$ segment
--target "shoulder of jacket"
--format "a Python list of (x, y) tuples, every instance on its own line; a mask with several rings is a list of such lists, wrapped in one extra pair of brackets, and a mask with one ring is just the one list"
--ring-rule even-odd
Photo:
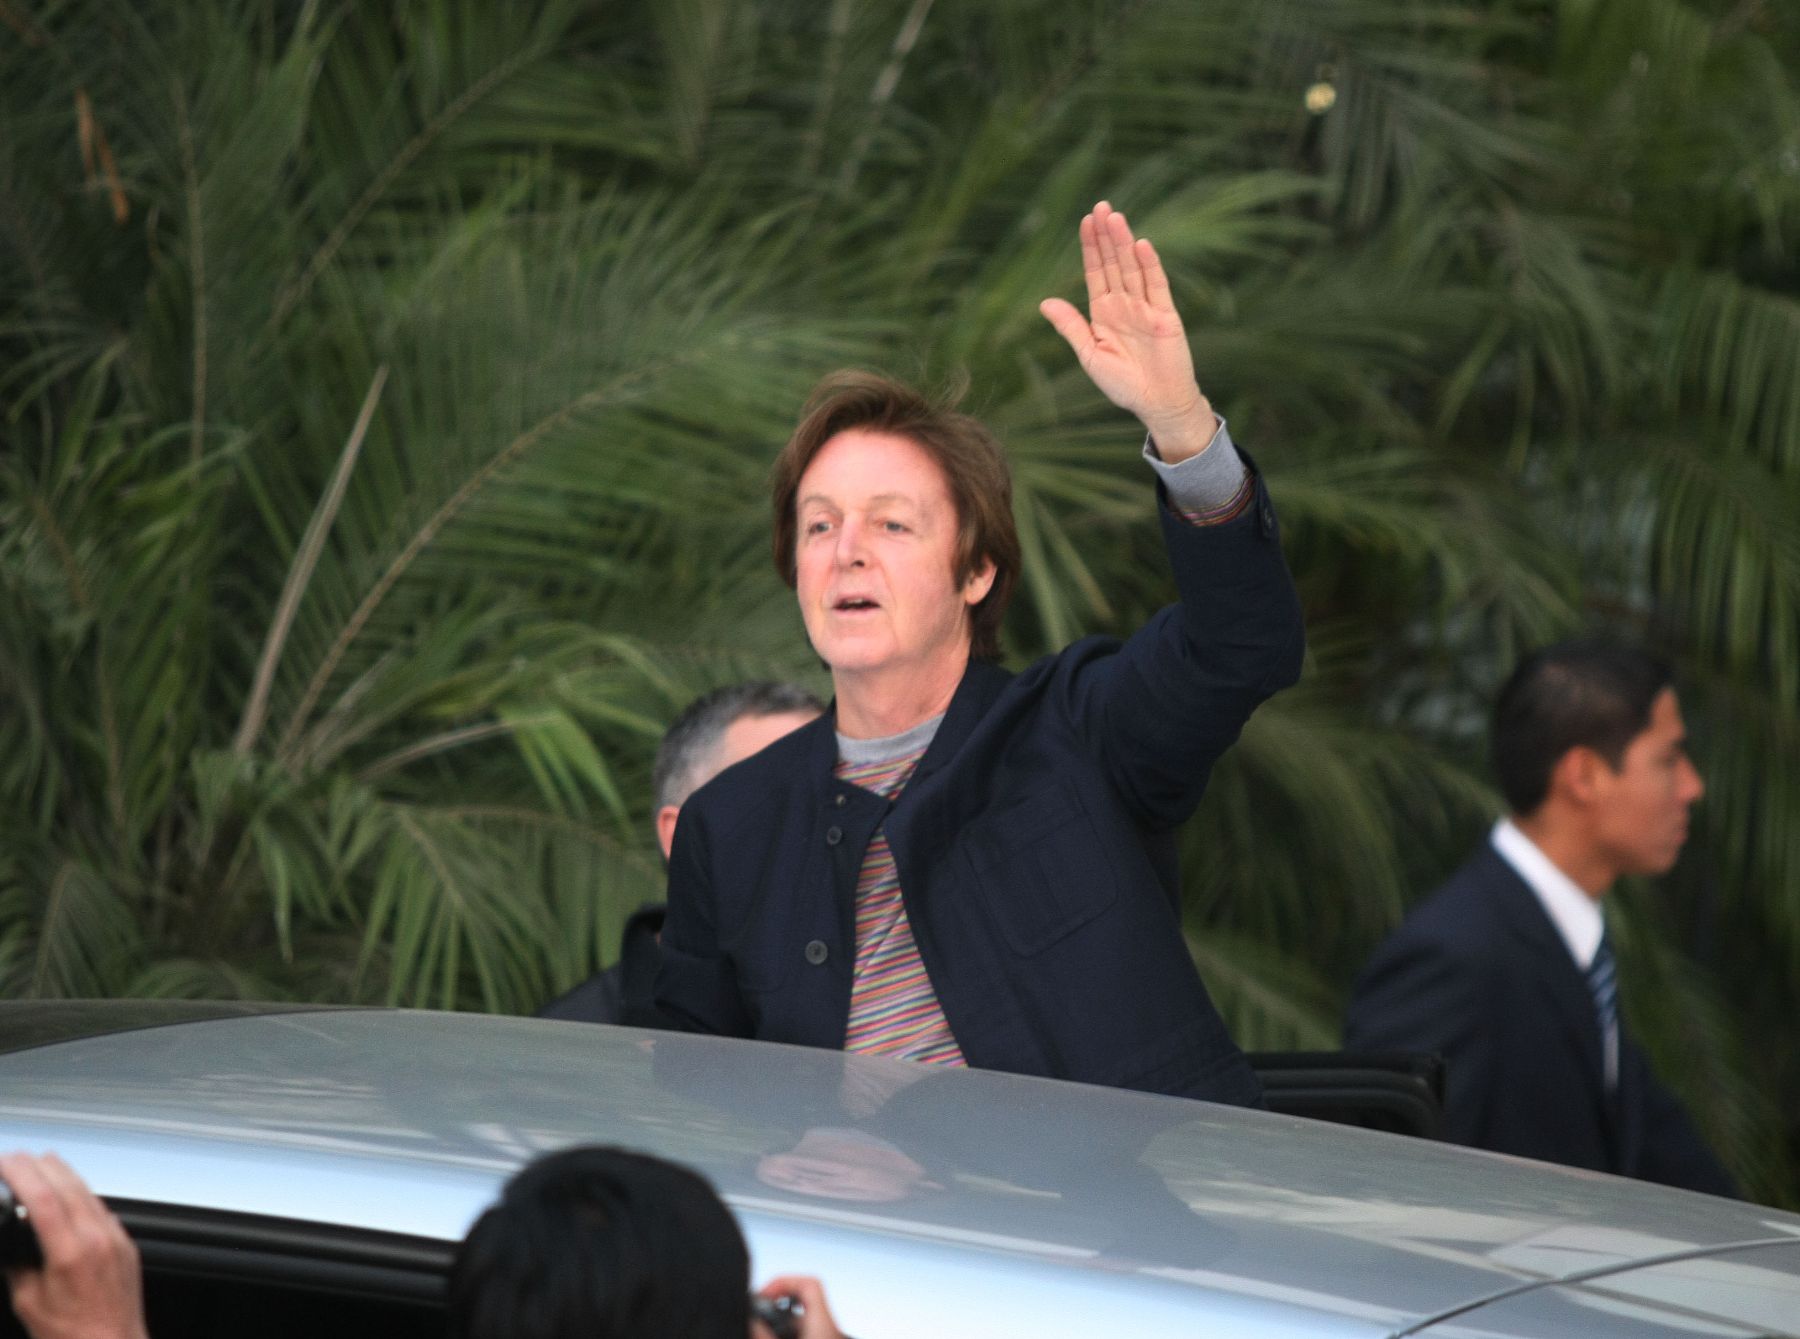
[(1393, 937), (1432, 942), (1461, 956), (1480, 957), (1489, 945), (1500, 921), (1499, 901), (1493, 882), (1495, 874), (1479, 851), (1409, 909)]
[[(766, 809), (772, 801), (796, 791), (807, 792), (824, 783), (813, 776), (821, 759), (835, 758), (835, 741), (828, 750), (819, 743), (819, 731), (831, 736), (833, 727), (829, 716), (823, 716), (770, 743), (759, 752), (722, 770), (693, 792), (683, 806), (684, 817), (690, 809), (703, 816), (735, 815), (747, 808)], [(829, 761), (822, 764), (829, 773)]]

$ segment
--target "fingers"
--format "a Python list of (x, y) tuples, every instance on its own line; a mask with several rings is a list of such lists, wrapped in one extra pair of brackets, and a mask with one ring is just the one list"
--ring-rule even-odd
[(66, 1162), (53, 1152), (37, 1157), (16, 1152), (0, 1158), (0, 1175), (25, 1207), (43, 1254), (46, 1268), (54, 1268), (74, 1262), (90, 1262), (97, 1258), (135, 1261), (135, 1248), (119, 1221)]
[(827, 1304), (823, 1287), (818, 1279), (807, 1276), (782, 1276), (769, 1281), (759, 1291), (759, 1295), (767, 1297), (792, 1296), (799, 1302), (804, 1311), (800, 1331), (801, 1339), (843, 1339)]
[(1069, 344), (1079, 359), (1083, 357), (1087, 349), (1093, 342), (1093, 335), (1088, 322), (1074, 306), (1063, 299), (1051, 298), (1039, 303), (1040, 312)]
[(759, 1296), (772, 1299), (784, 1296), (794, 1296), (804, 1302), (803, 1291), (809, 1287), (815, 1289), (821, 1287), (816, 1279), (810, 1276), (800, 1276), (791, 1275), (772, 1278), (757, 1290)]
[(119, 1221), (66, 1163), (53, 1153), (38, 1157), (17, 1153), (0, 1157), (0, 1172), (28, 1212), (45, 1260), (42, 1268), (9, 1272), (13, 1311), (34, 1339), (142, 1339), (144, 1333), (137, 1249)]
[[(72, 1237), (84, 1249), (119, 1256), (129, 1255), (135, 1258), (135, 1249), (119, 1221), (78, 1174), (54, 1152), (46, 1154), (42, 1160), (46, 1178), (53, 1187)], [(46, 1247), (46, 1260), (52, 1259)]]
[(1142, 275), (1146, 297), (1153, 305), (1172, 309), (1174, 305), (1167, 274), (1153, 245), (1147, 238), (1138, 238), (1132, 247)]
[(1117, 293), (1127, 291), (1121, 266), (1118, 244), (1112, 219), (1113, 212), (1108, 202), (1100, 201), (1090, 216), (1094, 219), (1097, 246), (1108, 293)]
[(56, 1188), (47, 1175), (47, 1159), (15, 1151), (0, 1158), (0, 1179), (4, 1179), (18, 1202), (22, 1204), (41, 1245), (46, 1246), (66, 1231), (67, 1215)]
[(1080, 240), (1085, 278), (1090, 309), (1095, 301), (1107, 293), (1106, 280), (1098, 240), (1098, 231), (1094, 214), (1090, 213), (1082, 218), (1078, 229)]
[(1145, 298), (1145, 284), (1140, 262), (1135, 250), (1133, 238), (1128, 222), (1123, 214), (1115, 210), (1106, 217), (1107, 234), (1113, 246), (1116, 260), (1120, 270), (1123, 290), (1132, 297), (1141, 299)]
[(53, 1152), (40, 1157), (16, 1153), (0, 1160), (0, 1173), (26, 1208), (48, 1266), (79, 1254), (85, 1241), (103, 1233), (112, 1216), (66, 1163)]
[(1146, 239), (1135, 238), (1125, 215), (1102, 200), (1081, 221), (1078, 229), (1090, 312), (1096, 300), (1111, 294), (1122, 294), (1172, 308), (1173, 303), (1166, 274), (1154, 249)]

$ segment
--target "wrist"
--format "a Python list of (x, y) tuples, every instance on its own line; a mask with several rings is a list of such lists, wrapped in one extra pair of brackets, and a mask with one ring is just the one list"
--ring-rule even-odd
[(1199, 394), (1197, 400), (1178, 410), (1163, 414), (1144, 414), (1143, 421), (1160, 458), (1171, 465), (1199, 454), (1209, 447), (1217, 434), (1220, 422), (1205, 394)]

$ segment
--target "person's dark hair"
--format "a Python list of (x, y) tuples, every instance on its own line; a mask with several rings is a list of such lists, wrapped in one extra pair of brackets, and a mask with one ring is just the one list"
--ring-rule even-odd
[(708, 778), (707, 771), (727, 729), (739, 719), (799, 712), (821, 713), (824, 707), (817, 697), (797, 684), (759, 680), (728, 685), (708, 692), (693, 700), (666, 730), (658, 749), (653, 768), (653, 790), (655, 807), (680, 806)]
[(500, 1200), (477, 1219), (454, 1256), (447, 1287), (450, 1339), (633, 1339), (653, 1335), (678, 1335), (701, 1339), (743, 1339), (748, 1331), (749, 1262), (745, 1243), (733, 1216), (707, 1181), (687, 1168), (647, 1155), (606, 1147), (582, 1147), (547, 1155), (526, 1166), (507, 1183)]
[(869, 372), (849, 370), (831, 373), (813, 389), (796, 430), (773, 464), (771, 483), (774, 526), (772, 550), (776, 568), (790, 587), (796, 585), (796, 501), (800, 480), (814, 457), (836, 434), (853, 429), (890, 434), (917, 443), (944, 473), (960, 525), (952, 575), (959, 586), (986, 561), (994, 563), (995, 579), (987, 594), (970, 612), (973, 657), (980, 659), (1000, 658), (999, 629), (1022, 565), (1021, 552), (1011, 506), (1012, 480), (1005, 452), (993, 434), (979, 421), (890, 378)]
[(1620, 766), (1629, 743), (1648, 726), (1656, 697), (1674, 681), (1669, 663), (1640, 649), (1596, 637), (1564, 641), (1533, 652), (1520, 662), (1501, 689), (1495, 705), (1491, 747), (1494, 770), (1505, 799), (1514, 813), (1528, 815), (1545, 800), (1555, 765), (1571, 748), (1586, 747), (1601, 755), (1614, 769)]

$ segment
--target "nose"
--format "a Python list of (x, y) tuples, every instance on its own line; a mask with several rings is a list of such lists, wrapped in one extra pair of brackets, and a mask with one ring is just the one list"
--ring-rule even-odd
[(1692, 762), (1684, 757), (1682, 761), (1683, 777), (1683, 794), (1686, 803), (1691, 805), (1702, 798), (1705, 792), (1705, 784), (1697, 769)]
[(838, 530), (835, 558), (837, 565), (842, 568), (853, 568), (866, 565), (866, 534), (860, 518), (852, 516), (844, 518)]

